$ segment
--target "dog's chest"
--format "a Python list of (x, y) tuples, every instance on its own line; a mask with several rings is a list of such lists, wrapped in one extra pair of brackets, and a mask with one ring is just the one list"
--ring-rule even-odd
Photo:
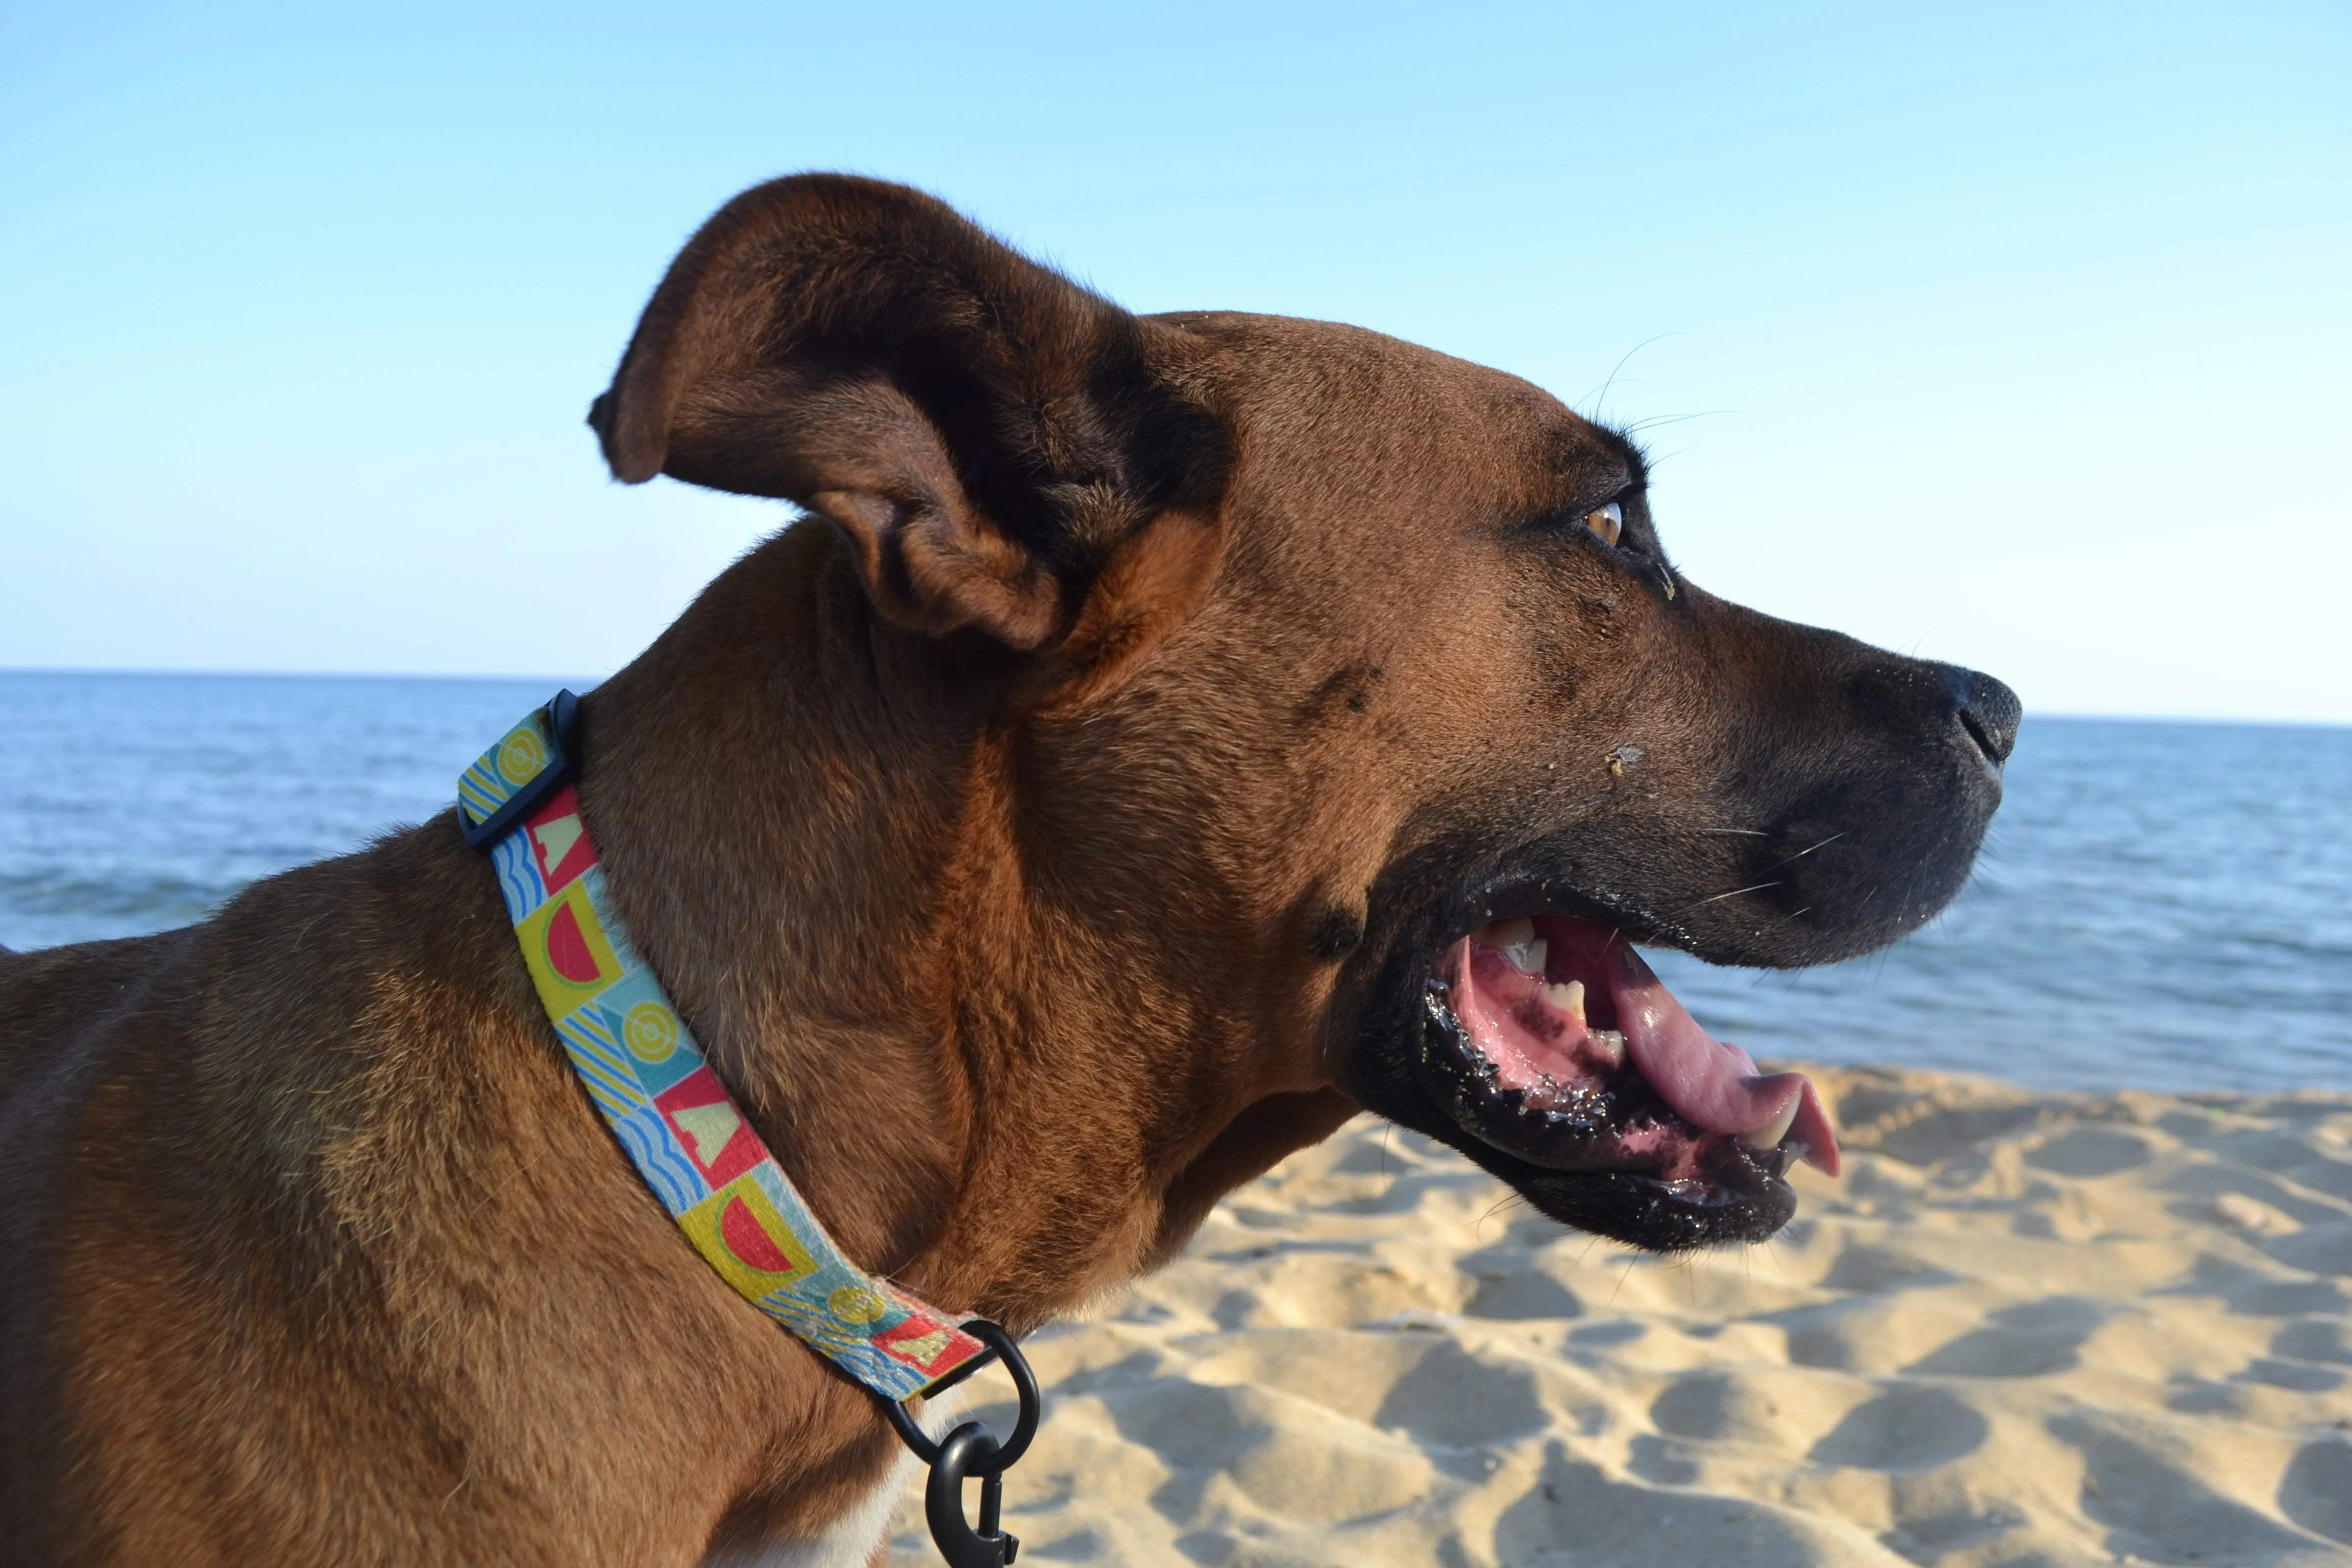
[[(818, 1536), (781, 1541), (752, 1550), (714, 1553), (703, 1560), (700, 1568), (865, 1568), (876, 1562), (887, 1536), (890, 1521), (908, 1489), (920, 1479), (922, 1470), (913, 1453), (901, 1448), (889, 1468), (871, 1490)], [(920, 1421), (925, 1430), (936, 1442), (961, 1420), (964, 1407), (960, 1390), (929, 1401)]]

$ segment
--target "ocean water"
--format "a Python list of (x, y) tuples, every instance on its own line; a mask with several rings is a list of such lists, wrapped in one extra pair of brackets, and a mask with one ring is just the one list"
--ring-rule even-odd
[(456, 774), (554, 687), (544, 682), (336, 678), (23, 673), (0, 671), (0, 945), (21, 949), (151, 932), (193, 922), (256, 878), (358, 847), (389, 827), (423, 821), (450, 803)]
[[(1671, 952), (1654, 955), (1658, 969), (1704, 1024), (1759, 1054), (1971, 1070), (2053, 1088), (2352, 1089), (2352, 730), (2028, 719), (2009, 771), (2008, 795), (1971, 885), (1937, 921), (1894, 949), (1845, 963), (1791, 973), (1714, 969)], [(18, 949), (141, 933), (194, 921), (255, 877), (357, 847), (390, 826), (425, 819), (446, 805), (457, 771), (552, 688), (545, 682), (0, 672), (0, 944)]]

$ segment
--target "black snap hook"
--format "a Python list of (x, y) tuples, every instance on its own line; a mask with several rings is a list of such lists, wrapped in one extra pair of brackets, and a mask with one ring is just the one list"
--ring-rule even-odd
[[(1005, 1568), (1017, 1555), (1019, 1539), (1001, 1530), (1002, 1449), (982, 1423), (967, 1422), (955, 1428), (940, 1444), (939, 1457), (931, 1466), (926, 1489), (925, 1514), (933, 1540), (950, 1568)], [(974, 1473), (982, 1477), (982, 1498), (977, 1528), (965, 1520), (962, 1493), (964, 1481)]]
[[(926, 1518), (934, 1542), (950, 1568), (1006, 1568), (1016, 1557), (1019, 1539), (1001, 1530), (1002, 1473), (1023, 1456), (1034, 1437), (1042, 1414), (1042, 1395), (1034, 1373), (1010, 1334), (995, 1322), (975, 1319), (960, 1326), (989, 1348), (989, 1354), (978, 1357), (926, 1393), (941, 1394), (992, 1361), (1002, 1361), (1015, 1384), (1020, 1405), (1013, 1433), (1001, 1444), (981, 1421), (964, 1422), (935, 1444), (900, 1402), (882, 1400), (885, 1412), (902, 1440), (930, 1470), (926, 1490)], [(964, 1517), (964, 1482), (976, 1476), (982, 1480), (978, 1529)]]

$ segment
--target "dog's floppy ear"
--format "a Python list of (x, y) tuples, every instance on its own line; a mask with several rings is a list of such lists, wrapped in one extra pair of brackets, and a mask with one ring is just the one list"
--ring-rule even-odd
[(804, 174), (758, 186), (730, 202), (684, 247), (647, 306), (610, 388), (589, 414), (614, 476), (635, 484), (662, 472), (716, 489), (789, 499), (832, 521), (852, 542), (875, 605), (893, 620), (933, 633), (973, 626), (1020, 650), (1055, 647), (1069, 662), (1095, 644), (1114, 658), (1167, 607), (1133, 601), (1138, 590), (1201, 593), (1223, 542), (1213, 519), (1225, 461), (1220, 426), (1170, 380), (1184, 353), (1181, 331), (1137, 318), (1009, 249), (937, 200), (902, 186), (841, 175)]

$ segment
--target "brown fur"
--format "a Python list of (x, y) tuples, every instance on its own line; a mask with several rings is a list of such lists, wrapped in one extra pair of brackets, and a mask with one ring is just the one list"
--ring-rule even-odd
[[(1741, 848), (1666, 828), (1740, 826), (1775, 779), (1864, 773), (1952, 719), (1941, 673), (1711, 601), (1651, 553), (1622, 555), (1530, 524), (1624, 493), (1632, 543), (1649, 539), (1631, 448), (1513, 378), (1347, 327), (1236, 315), (1135, 319), (1007, 251), (927, 197), (866, 182), (810, 175), (747, 193), (695, 237), (660, 289), (595, 419), (614, 470), (791, 498), (812, 512), (725, 572), (643, 656), (583, 700), (583, 803), (630, 930), (795, 1182), (850, 1255), (937, 1301), (1030, 1329), (1169, 1257), (1220, 1195), (1387, 1092), (1364, 1075), (1419, 888), (1507, 843), (1568, 833), (1647, 905), (1739, 886)], [(879, 1477), (895, 1444), (870, 1401), (741, 1301), (688, 1247), (597, 1120), (563, 1062), (515, 950), (490, 872), (446, 816), (252, 887), (204, 925), (152, 938), (0, 958), (1, 1525), (12, 1563), (666, 1564), (817, 1531)], [(1886, 940), (1949, 889), (1870, 885), (1783, 937), (1748, 936), (1787, 910), (1748, 897), (1656, 932), (1715, 956), (1790, 963)]]

